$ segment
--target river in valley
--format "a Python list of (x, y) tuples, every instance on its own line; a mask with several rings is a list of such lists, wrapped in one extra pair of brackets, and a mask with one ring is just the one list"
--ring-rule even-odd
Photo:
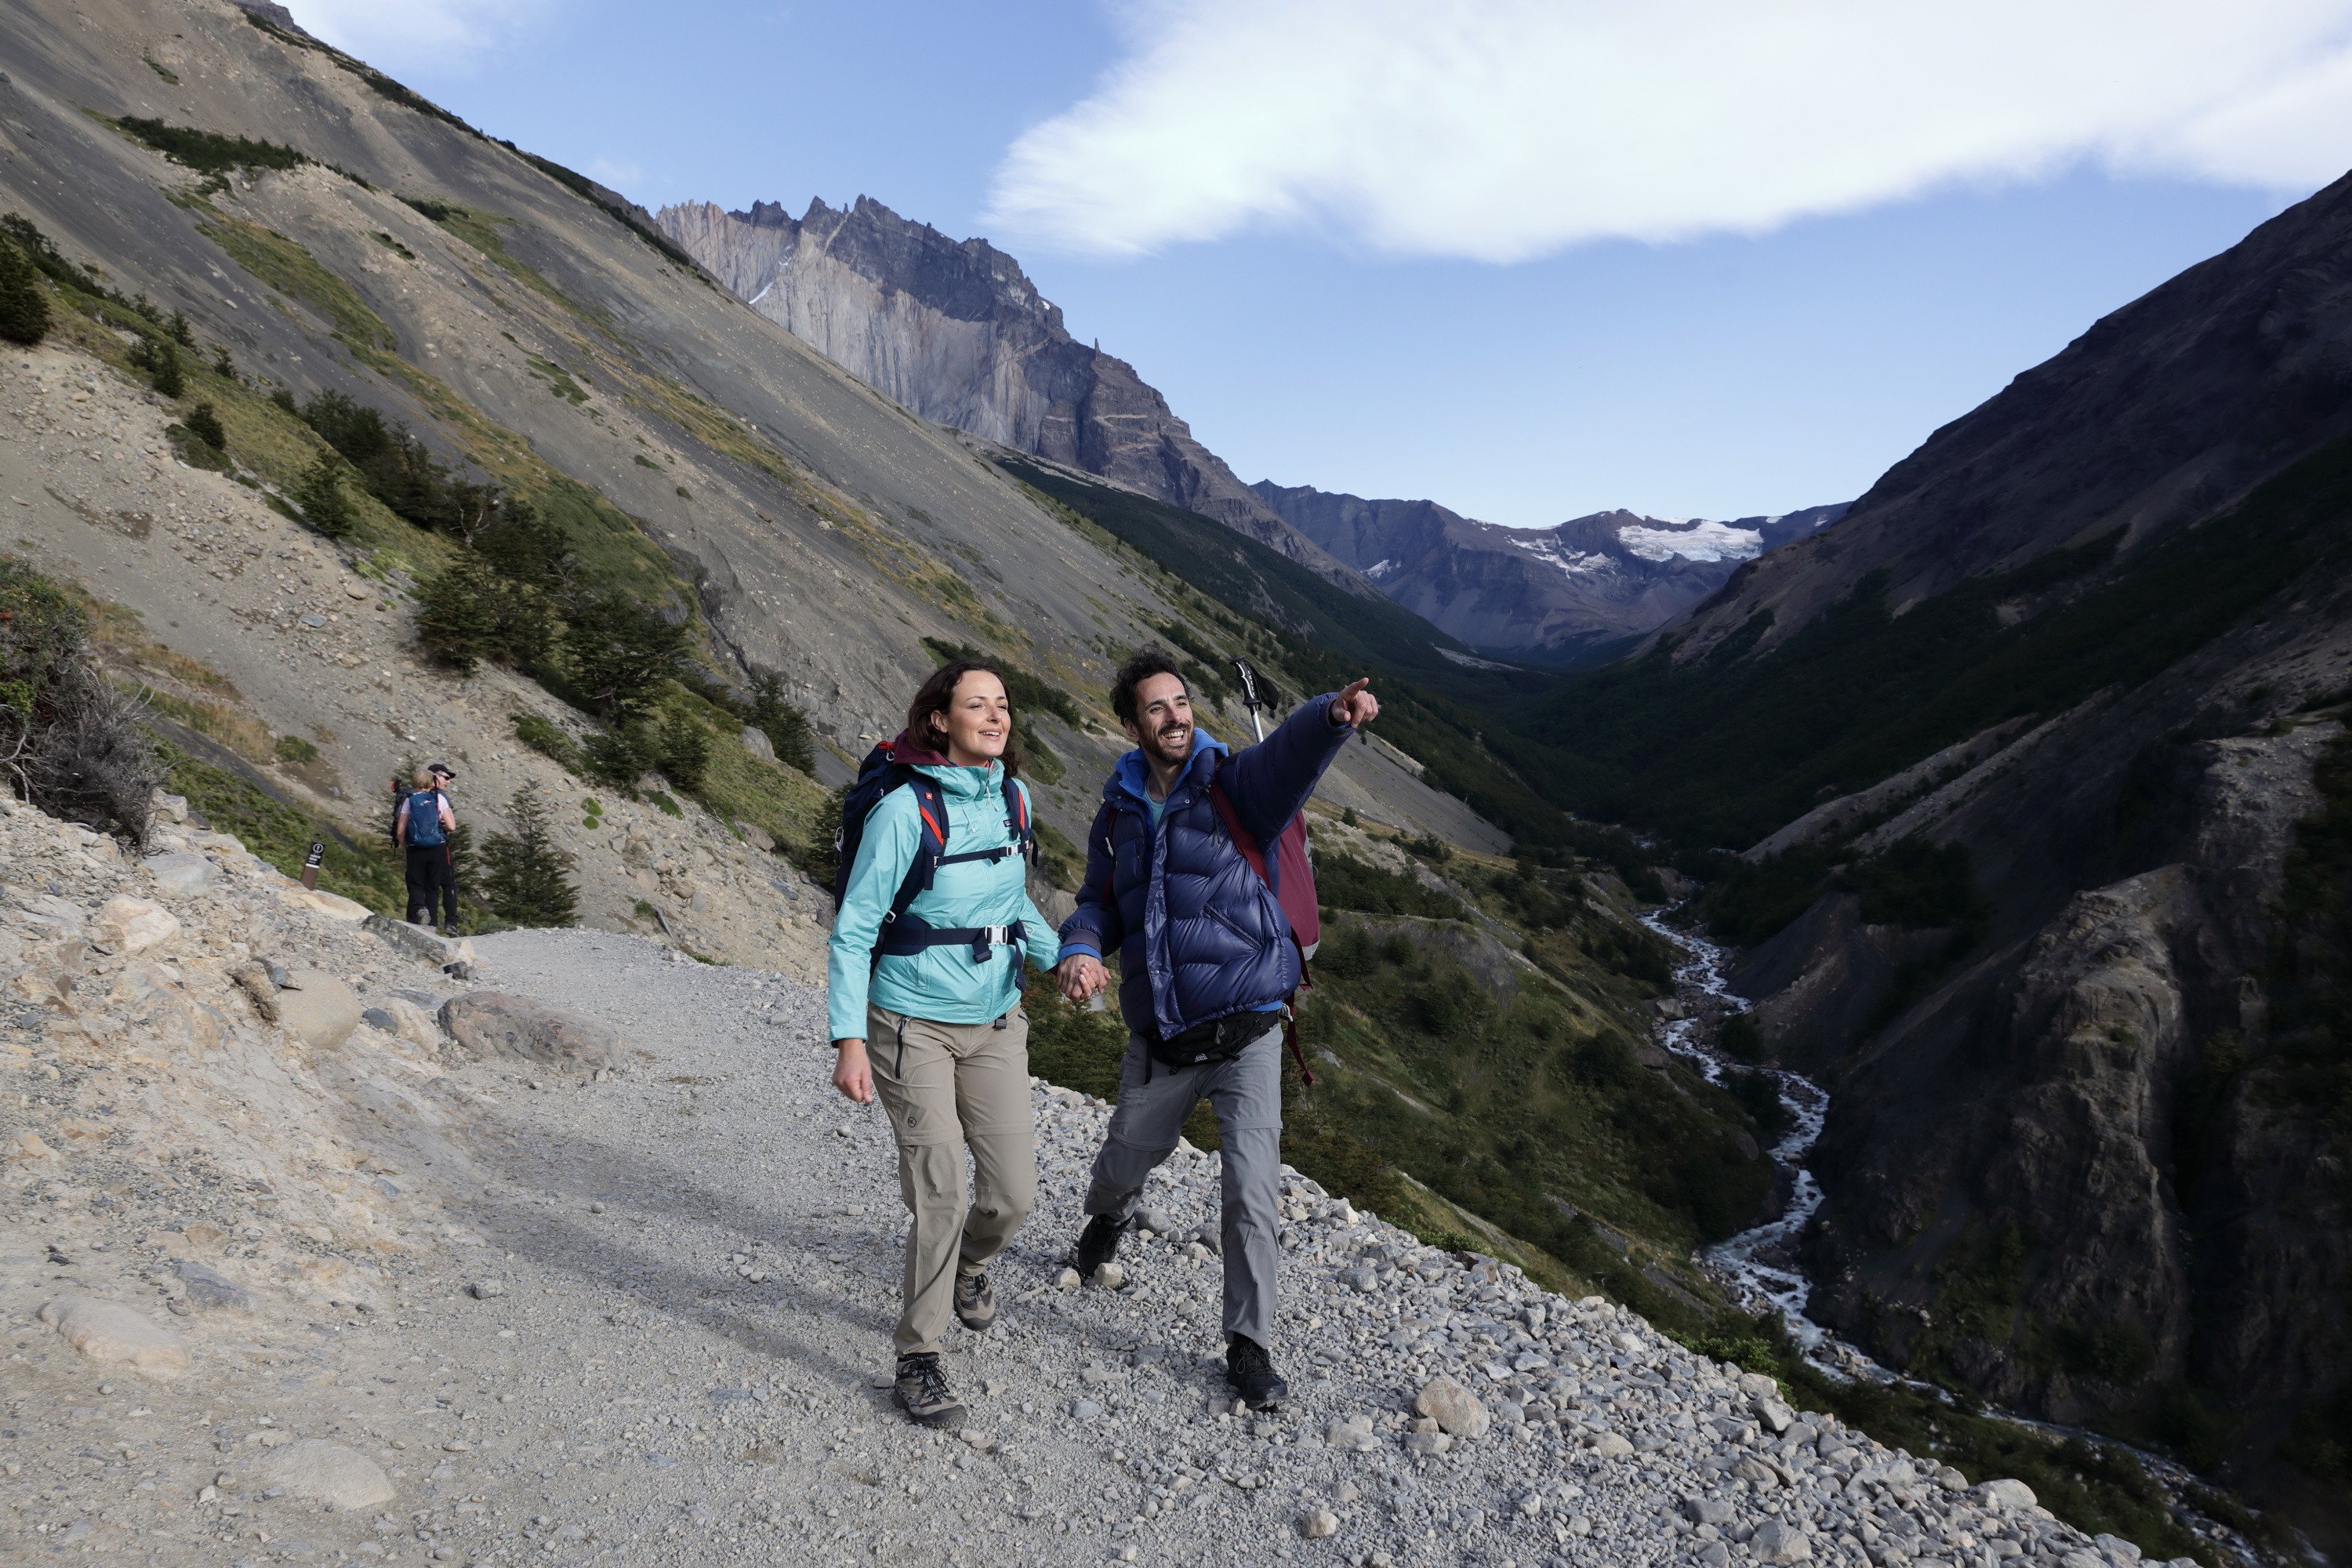
[[(1796, 1247), (1824, 1196), (1806, 1162), (1826, 1122), (1831, 1095), (1818, 1084), (1792, 1070), (1762, 1067), (1776, 1080), (1790, 1127), (1769, 1152), (1780, 1169), (1778, 1216), (1698, 1252), (1695, 1260), (1747, 1311), (1779, 1311), (1788, 1333), (1808, 1362), (1831, 1377), (1904, 1384), (1942, 1401), (1949, 1397), (1941, 1388), (1885, 1367), (1813, 1321), (1808, 1311), (1811, 1288), (1798, 1261)], [(1750, 1070), (1723, 1054), (1717, 1042), (1723, 1020), (1748, 1008), (1748, 1002), (1730, 990), (1727, 975), (1731, 954), (1703, 938), (1667, 922), (1671, 908), (1644, 916), (1642, 922), (1681, 953), (1674, 977), (1678, 1016), (1660, 1020), (1660, 1039), (1665, 1048), (1693, 1064), (1710, 1082), (1722, 1084), (1732, 1071)], [(2243, 1564), (2279, 1568), (2292, 1560), (2260, 1550), (2232, 1529), (2205, 1515), (2189, 1500), (2201, 1479), (2171, 1459), (2096, 1433), (2055, 1426), (1986, 1407), (1983, 1413), (2053, 1436), (2072, 1436), (2131, 1452), (2164, 1489), (2179, 1521)]]

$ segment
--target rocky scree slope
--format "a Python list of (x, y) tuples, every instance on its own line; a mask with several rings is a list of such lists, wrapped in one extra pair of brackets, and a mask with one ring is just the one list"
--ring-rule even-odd
[[(946, 1359), (975, 1416), (954, 1439), (918, 1430), (887, 1407), (887, 1336), (898, 1240), (887, 1126), (834, 1098), (821, 1073), (822, 996), (783, 976), (695, 965), (646, 940), (593, 933), (511, 932), (454, 953), (355, 924), (219, 837), (174, 830), (149, 860), (12, 803), (0, 815), (8, 872), (0, 960), (19, 1027), (0, 1058), (23, 1110), (0, 1172), (16, 1199), (0, 1246), (11, 1379), (1, 1496), (16, 1544), (181, 1565), (273, 1556), (667, 1563), (1102, 1561), (1639, 1563), (2028, 1559), (2039, 1568), (2132, 1568), (2136, 1549), (2057, 1525), (2015, 1481), (1975, 1487), (1782, 1404), (1773, 1385), (1675, 1347), (1616, 1308), (1535, 1290), (1511, 1268), (1439, 1253), (1285, 1173), (1282, 1351), (1299, 1392), (1278, 1416), (1235, 1415), (1216, 1375), (1215, 1156), (1185, 1148), (1155, 1177), (1119, 1272), (1083, 1286), (1061, 1263), (1104, 1105), (1040, 1084), (1041, 1211), (993, 1271), (1004, 1315), (987, 1335), (955, 1335)], [(440, 958), (479, 966), (456, 997)]]
[(1679, 659), (1698, 657), (1767, 612), (1766, 647), (1784, 639), (1879, 572), (1891, 603), (1904, 607), (1979, 574), (2016, 568), (2053, 550), (2116, 533), (2127, 552), (2177, 525), (2210, 517), (2352, 425), (2352, 175), (2258, 226), (2242, 241), (2099, 321), (2057, 355), (2024, 373), (1982, 405), (1941, 428), (1873, 485), (1834, 531), (1742, 567), (1721, 594), (1669, 632)]
[(1344, 563), (1362, 572), (1394, 600), (1474, 647), (1502, 657), (1574, 664), (1600, 659), (1695, 606), (1719, 589), (1740, 563), (1838, 521), (1843, 503), (1731, 521), (1654, 519), (1621, 510), (1580, 517), (1548, 530), (1509, 529), (1464, 517), (1431, 500), (1374, 500), (1263, 481), (1251, 487), (1275, 511)]
[(1214, 519), (1286, 554), (1333, 581), (1370, 593), (1362, 579), (1271, 510), (1201, 443), (1130, 364), (1072, 339), (1056, 307), (1040, 296), (1015, 259), (979, 238), (958, 242), (862, 195), (845, 210), (815, 199), (797, 221), (774, 202), (731, 213), (708, 202), (665, 206), (656, 216), (663, 231), (751, 306), (874, 388), (920, 416), (1031, 456), (1058, 462)]
[[(517, 717), (576, 727), (577, 716), (535, 684), (492, 665), (467, 680), (425, 662), (413, 644), (405, 592), (366, 573), (381, 569), (371, 553), (325, 539), (272, 510), (254, 489), (173, 458), (168, 404), (86, 353), (56, 342), (0, 355), (0, 490), (9, 515), (12, 554), (96, 597), (98, 647), (110, 673), (145, 691), (152, 716), (217, 776), (242, 779), (373, 850), (383, 842), (387, 779), (431, 761), (449, 761), (460, 775), (453, 798), (477, 840), (511, 826), (504, 814), (517, 791), (535, 789), (555, 813), (586, 922), (612, 929), (662, 931), (704, 953), (810, 977), (822, 973), (828, 907), (821, 892), (768, 848), (757, 826), (733, 830), (691, 799), (671, 813), (582, 782), (514, 737)], [(340, 881), (331, 868), (322, 885), (369, 900), (379, 889)]]

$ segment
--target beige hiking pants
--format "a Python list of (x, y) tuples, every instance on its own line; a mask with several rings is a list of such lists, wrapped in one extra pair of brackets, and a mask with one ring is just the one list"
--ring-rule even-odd
[[(893, 1339), (898, 1355), (937, 1352), (950, 1315), (954, 1275), (977, 1272), (1009, 1242), (1034, 1207), (1037, 1188), (1034, 1118), (1026, 1050), (1028, 1020), (1018, 1005), (997, 1025), (955, 1025), (917, 1019), (869, 1005), (867, 1047), (877, 1091), (890, 1118), (898, 1150), (901, 1197), (912, 1219), (905, 1254), (902, 1310)], [(963, 1166), (967, 1148), (974, 1169), (972, 1201), (965, 1206)]]

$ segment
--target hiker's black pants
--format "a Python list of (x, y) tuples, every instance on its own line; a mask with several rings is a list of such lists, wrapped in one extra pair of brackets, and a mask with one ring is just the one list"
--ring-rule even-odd
[(457, 917), (457, 894), (451, 854), (446, 844), (433, 846), (410, 846), (405, 847), (405, 876), (407, 893), (406, 920), (411, 923), (434, 923), (436, 890), (444, 910), (443, 925), (453, 929)]

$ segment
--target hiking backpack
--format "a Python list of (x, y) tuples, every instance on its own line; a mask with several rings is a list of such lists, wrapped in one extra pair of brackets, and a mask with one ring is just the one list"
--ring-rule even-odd
[(1017, 854), (1033, 865), (1038, 853), (1026, 791), (1007, 773), (1003, 786), (1010, 843), (993, 849), (947, 854), (947, 812), (940, 784), (919, 770), (911, 758), (930, 756), (890, 742), (877, 744), (866, 756), (844, 801), (835, 847), (837, 864), (832, 892), (836, 912), (844, 902), (868, 816), (884, 797), (898, 788), (912, 790), (919, 815), (919, 843), (916, 856), (892, 900), (873, 955), (901, 955), (938, 945), (970, 945), (975, 963), (986, 962), (992, 947), (1003, 942), (1018, 948), (1025, 934), (1024, 923), (980, 928), (936, 928), (907, 910), (916, 897), (931, 887), (939, 866), (973, 860), (998, 860)]
[[(407, 845), (412, 847), (437, 847), (444, 843), (445, 834), (439, 814), (442, 797), (436, 789), (412, 792), (406, 798), (407, 818)], [(430, 802), (420, 810), (419, 802)]]
[[(1223, 759), (1209, 790), (1211, 803), (1238, 852), (1276, 896), (1300, 956), (1300, 990), (1312, 987), (1307, 963), (1319, 945), (1319, 908), (1307, 842), (1304, 810), (1293, 816), (1274, 838), (1272, 857), (1243, 824), (1222, 782)], [(1284, 1039), (1300, 1070), (1302, 1086), (1311, 1088), (1316, 1080), (1297, 1038), (1296, 992), (1284, 999)]]

